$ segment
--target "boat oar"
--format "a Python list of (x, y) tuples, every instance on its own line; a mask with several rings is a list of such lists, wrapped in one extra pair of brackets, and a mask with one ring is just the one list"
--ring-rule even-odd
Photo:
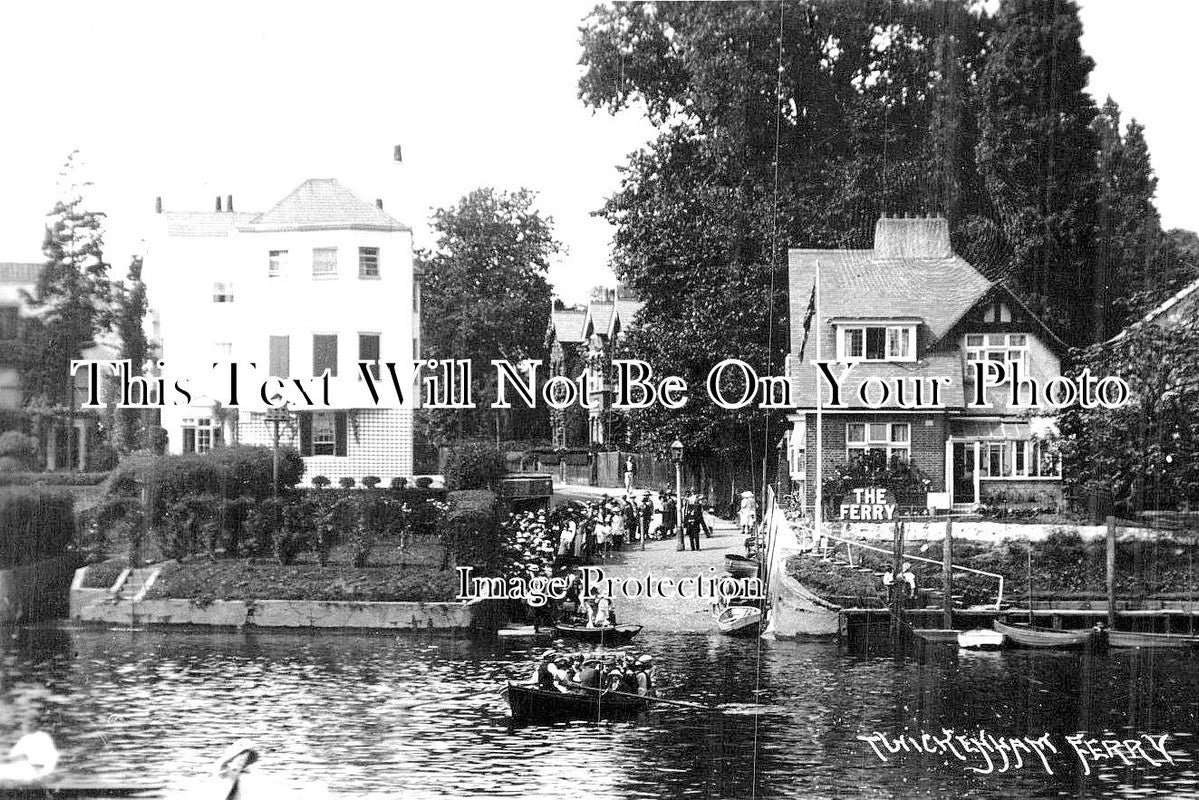
[(655, 702), (687, 708), (710, 711), (714, 710), (712, 707), (686, 701), (672, 700), (649, 695), (642, 695), (623, 692), (615, 690), (602, 690), (594, 687), (578, 686), (576, 687), (594, 692), (599, 692), (603, 696), (614, 696), (634, 698), (651, 702)]

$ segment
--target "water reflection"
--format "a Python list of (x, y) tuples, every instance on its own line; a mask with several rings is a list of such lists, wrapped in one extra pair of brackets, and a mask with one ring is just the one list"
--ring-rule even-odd
[[(78, 777), (157, 779), (177, 788), (201, 773), (234, 738), (249, 737), (264, 750), (260, 766), (298, 786), (314, 779), (347, 796), (374, 793), (410, 796), (697, 797), (971, 796), (976, 797), (1199, 797), (1192, 760), (1199, 699), (1199, 672), (1193, 655), (1139, 651), (1081, 655), (1014, 651), (994, 653), (934, 653), (920, 661), (856, 657), (830, 644), (770, 642), (689, 635), (645, 635), (638, 646), (656, 654), (660, 684), (680, 687), (673, 696), (718, 707), (709, 712), (662, 706), (631, 721), (511, 728), (499, 692), (508, 677), (524, 678), (536, 651), (531, 644), (464, 639), (362, 635), (65, 630), (15, 630), (0, 649), (0, 737), (11, 743), (26, 725), (52, 732), (64, 756), (60, 769)], [(1156, 768), (1100, 763), (1090, 776), (1066, 748), (1054, 757), (1052, 776), (1038, 766), (979, 776), (952, 758), (901, 752), (884, 764), (858, 736), (880, 731), (890, 736), (943, 730), (1013, 736), (1051, 734), (1061, 748), (1064, 736), (1081, 731), (1097, 738), (1130, 738), (1142, 733), (1169, 733), (1176, 764)]]

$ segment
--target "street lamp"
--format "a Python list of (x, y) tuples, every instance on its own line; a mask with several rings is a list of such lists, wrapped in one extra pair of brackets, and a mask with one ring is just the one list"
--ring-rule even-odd
[(679, 532), (679, 542), (681, 548), (683, 541), (682, 529), (683, 521), (682, 482), (682, 475), (681, 470), (684, 453), (684, 446), (680, 440), (676, 439), (670, 446), (671, 458), (675, 466), (676, 488), (676, 516)]
[[(285, 424), (289, 425), (291, 420), (291, 414), (288, 408), (288, 402), (285, 401), (281, 407), (272, 407), (264, 416), (264, 422), (272, 427), (273, 442), (272, 449), (272, 497), (278, 498), (279, 460), (280, 426)], [(273, 403), (282, 397), (279, 394), (271, 398)]]

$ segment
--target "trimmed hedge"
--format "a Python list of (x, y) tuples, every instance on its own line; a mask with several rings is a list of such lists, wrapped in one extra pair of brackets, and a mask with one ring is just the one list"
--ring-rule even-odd
[[(159, 521), (167, 508), (191, 496), (207, 494), (228, 498), (247, 496), (260, 500), (272, 496), (272, 448), (242, 445), (216, 449), (206, 454), (168, 455), (132, 460), (114, 474), (108, 488), (108, 492), (126, 496), (138, 493), (140, 484), (147, 487), (153, 500), (153, 522)], [(298, 484), (304, 469), (302, 458), (294, 448), (281, 448), (279, 462), (279, 488), (285, 492)]]
[(499, 528), (495, 512), (496, 494), (483, 489), (449, 492), (450, 510), (439, 521), (436, 528), (445, 549), (445, 560), (441, 569), (448, 569), (451, 558), (456, 565), (467, 566), (486, 569), (494, 565), (499, 555)]
[(0, 547), (0, 568), (10, 568), (29, 564), (64, 555), (75, 534), (74, 500), (69, 494), (34, 489), (11, 489), (0, 491)]

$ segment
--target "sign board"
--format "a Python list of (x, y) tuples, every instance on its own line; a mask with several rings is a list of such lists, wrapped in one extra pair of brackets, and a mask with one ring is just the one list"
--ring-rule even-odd
[(840, 507), (840, 518), (844, 520), (857, 521), (882, 521), (894, 519), (897, 506), (894, 496), (884, 487), (868, 487), (866, 488), (856, 488), (847, 493)]

